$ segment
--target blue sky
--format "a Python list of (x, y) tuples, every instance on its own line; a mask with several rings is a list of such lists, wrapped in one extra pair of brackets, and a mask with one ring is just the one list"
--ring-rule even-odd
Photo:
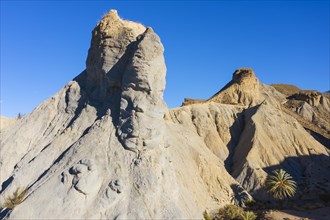
[(90, 42), (92, 29), (105, 13), (111, 9), (117, 9), (120, 16), (126, 19), (140, 22), (153, 28), (160, 37), (165, 47), (165, 56), (167, 67), (167, 84), (164, 98), (170, 108), (180, 106), (184, 97), (199, 98), (208, 98), (218, 91), (229, 81), (234, 70), (241, 67), (252, 67), (262, 83), (292, 83), (303, 89), (329, 90), (329, 1), (169, 1), (43, 1), (1, 1), (1, 115), (15, 117), (19, 112), (28, 113), (41, 102), (55, 93), (83, 70)]

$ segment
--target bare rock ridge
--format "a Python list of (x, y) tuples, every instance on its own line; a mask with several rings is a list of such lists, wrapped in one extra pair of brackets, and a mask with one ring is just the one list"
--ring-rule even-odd
[(252, 69), (248, 68), (242, 68), (237, 70), (233, 74), (233, 79), (222, 89), (208, 100), (202, 100), (186, 98), (182, 104), (183, 106), (200, 103), (211, 102), (216, 102), (226, 104), (249, 106), (254, 106), (263, 102), (270, 102), (273, 106), (277, 106), (283, 111), (295, 118), (312, 136), (328, 148), (330, 148), (330, 124), (328, 120), (330, 114), (329, 99), (321, 93), (314, 90), (302, 90), (295, 86), (286, 84), (274, 84), (270, 87), (260, 82), (255, 75)]
[(282, 103), (283, 111), (285, 111), (293, 117), (297, 119), (299, 123), (303, 125), (306, 130), (310, 132), (313, 137), (319, 141), (324, 145), (330, 149), (330, 124), (328, 120), (330, 117), (330, 104), (329, 99), (326, 95), (314, 90), (302, 90), (292, 85), (280, 84), (271, 85), (282, 93), (286, 95), (286, 101)]
[[(318, 201), (319, 195), (330, 195), (330, 177), (323, 175), (330, 168), (329, 151), (323, 142), (317, 139), (314, 133), (318, 131), (314, 126), (309, 134), (304, 122), (317, 126), (325, 124), (314, 118), (321, 113), (328, 114), (329, 100), (313, 93), (294, 96), (290, 96), (260, 82), (251, 68), (244, 68), (236, 70), (231, 81), (218, 93), (207, 100), (187, 100), (184, 106), (169, 110), (163, 99), (166, 69), (163, 53), (164, 49), (159, 37), (151, 28), (120, 18), (115, 10), (110, 10), (94, 28), (86, 62), (86, 69), (53, 96), (43, 102), (28, 115), (0, 129), (0, 176), (1, 180), (0, 197), (0, 218), (13, 219), (193, 219), (201, 219), (204, 210), (213, 211), (228, 203), (241, 204), (252, 196), (256, 199), (266, 201), (270, 200), (263, 188), (265, 178), (273, 169), (282, 168), (292, 174), (301, 189), (294, 199)], [(6, 201), (18, 190), (27, 192), (21, 203), (12, 209), (6, 207)], [(302, 108), (290, 107), (288, 102), (303, 102)], [(314, 111), (311, 119), (307, 111)]]
[(182, 106), (187, 105), (195, 103), (212, 102), (235, 105), (247, 106), (254, 106), (266, 100), (274, 105), (276, 105), (280, 102), (285, 100), (285, 96), (281, 93), (271, 87), (267, 86), (259, 81), (254, 72), (251, 68), (241, 68), (236, 70), (233, 74), (232, 80), (226, 85), (217, 93), (207, 100), (204, 101), (202, 100), (186, 99)]
[(233, 74), (232, 80), (218, 93), (208, 100), (210, 101), (217, 102), (228, 104), (254, 105), (255, 103), (259, 102), (260, 97), (259, 96), (259, 81), (256, 77), (252, 69), (248, 68), (243, 68), (235, 71)]
[(300, 91), (290, 96), (289, 99), (298, 100), (306, 102), (310, 105), (312, 106), (316, 106), (323, 105), (326, 110), (330, 110), (329, 107), (329, 100), (323, 96), (322, 96), (320, 92), (313, 90), (308, 91), (304, 90), (306, 91)]
[[(289, 97), (258, 81), (251, 68), (237, 69), (233, 75), (233, 80), (217, 93), (209, 99), (204, 101), (186, 100), (181, 108), (171, 110), (170, 114), (173, 121), (196, 129), (197, 134), (202, 138), (209, 149), (215, 154), (222, 159), (227, 170), (240, 184), (240, 185), (257, 199), (266, 199), (267, 195), (262, 189), (263, 183), (269, 171), (278, 168), (283, 168), (293, 175), (301, 188), (299, 197), (314, 199), (319, 195), (328, 194), (330, 188), (328, 176), (324, 179), (320, 173), (325, 172), (324, 167), (330, 168), (328, 144), (329, 140), (322, 130), (322, 126), (315, 128), (315, 125), (320, 125), (320, 121), (324, 120), (324, 127), (327, 121), (327, 117), (315, 117), (318, 123), (313, 125), (303, 118), (296, 109), (290, 110), (287, 106), (292, 99), (297, 99), (309, 106), (318, 106), (318, 110), (323, 109), (323, 114), (330, 114), (326, 109), (328, 99), (319, 97), (320, 93), (312, 92), (300, 92), (305, 95), (294, 95)], [(228, 113), (224, 113), (225, 109), (235, 110), (232, 114), (230, 123), (223, 121), (225, 117), (229, 119)], [(215, 110), (215, 105), (221, 108), (221, 110)], [(321, 137), (315, 136), (315, 132), (319, 135), (325, 135)], [(311, 175), (319, 180), (310, 179)], [(189, 116), (184, 116), (187, 112)]]

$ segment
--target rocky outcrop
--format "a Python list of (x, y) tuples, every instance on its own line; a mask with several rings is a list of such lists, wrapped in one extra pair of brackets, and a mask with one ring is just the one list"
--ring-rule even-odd
[[(294, 176), (305, 191), (299, 198), (329, 193), (329, 178), (321, 176), (329, 167), (329, 150), (309, 134), (294, 117), (282, 110), (283, 104), (287, 101), (285, 95), (259, 81), (251, 69), (245, 68), (235, 71), (232, 81), (213, 97), (205, 101), (187, 100), (187, 106), (169, 110), (163, 99), (166, 69), (163, 53), (164, 49), (159, 37), (151, 28), (121, 19), (114, 9), (103, 17), (92, 32), (92, 39), (86, 63), (86, 69), (53, 96), (42, 103), (29, 114), (11, 125), (1, 129), (1, 145), (0, 164), (1, 178), (0, 203), (3, 209), (0, 216), (11, 219), (200, 219), (204, 210), (212, 211), (228, 203), (243, 204), (244, 200), (252, 198), (267, 199), (262, 187), (266, 174), (281, 166)], [(12, 210), (5, 209), (5, 203), (19, 188), (25, 191), (22, 201)]]
[(330, 103), (329, 99), (326, 95), (326, 93), (321, 93), (315, 90), (302, 90), (297, 87), (293, 85), (285, 84), (272, 84), (272, 87), (276, 88), (280, 92), (286, 95), (286, 100), (282, 104), (282, 110), (289, 114), (293, 117), (298, 120), (301, 125), (316, 139), (324, 145), (330, 148), (330, 129), (328, 119), (330, 116)]
[[(92, 32), (92, 37), (91, 44), (86, 62), (86, 71), (89, 79), (94, 80), (104, 81), (104, 75), (109, 74), (109, 71), (114, 68), (117, 63), (117, 67), (121, 65), (124, 67), (127, 61), (123, 55), (133, 48), (127, 46), (136, 41), (136, 37), (145, 32), (146, 28), (142, 25), (134, 22), (124, 20), (119, 17), (116, 10), (112, 10), (108, 13), (107, 13), (97, 25)], [(112, 85), (118, 87), (120, 82), (120, 74), (111, 74), (110, 80)], [(118, 63), (121, 58), (122, 62)]]
[[(195, 128), (197, 132), (209, 149), (223, 161), (227, 170), (240, 184), (246, 190), (257, 199), (265, 200), (269, 199), (263, 188), (263, 184), (269, 172), (279, 167), (286, 170), (293, 175), (301, 188), (298, 198), (311, 199), (329, 193), (330, 189), (328, 184), (330, 180), (317, 173), (330, 165), (327, 135), (320, 127), (326, 127), (326, 121), (329, 111), (325, 111), (324, 103), (326, 103), (325, 98), (317, 97), (318, 93), (305, 93), (307, 97), (298, 96), (301, 107), (290, 111), (288, 105), (295, 100), (287, 100), (286, 95), (279, 92), (271, 87), (259, 82), (254, 73), (251, 69), (243, 68), (235, 71), (232, 81), (211, 98), (203, 104), (197, 104), (188, 100), (182, 109), (173, 109), (171, 114), (176, 116), (173, 120), (187, 127)], [(184, 109), (188, 108), (192, 109), (188, 111), (189, 116), (184, 119), (176, 117)], [(233, 108), (238, 110), (234, 113), (224, 113), (225, 109)], [(219, 119), (219, 114), (222, 118), (233, 118), (227, 122)], [(216, 111), (213, 107), (216, 103), (220, 103)], [(321, 116), (319, 108), (324, 108)], [(319, 137), (314, 133), (324, 135)], [(313, 124), (308, 122), (318, 121)], [(310, 179), (311, 175), (314, 179)]]
[(140, 36), (137, 42), (136, 48), (122, 75), (121, 89), (122, 89), (120, 105), (119, 126), (118, 134), (124, 146), (128, 149), (139, 152), (144, 150), (144, 148), (163, 147), (162, 140), (164, 128), (162, 121), (163, 116), (167, 110), (166, 104), (163, 100), (163, 95), (165, 87), (165, 75), (166, 69), (163, 54), (164, 50), (159, 38), (149, 27), (142, 36)]
[(303, 101), (308, 103), (309, 105), (313, 106), (317, 106), (321, 104), (324, 105), (325, 108), (330, 111), (329, 104), (329, 100), (323, 96), (322, 97), (321, 93), (314, 90), (303, 90), (299, 92), (292, 95), (288, 97), (288, 99), (297, 100)]
[[(213, 154), (217, 156), (223, 163), (227, 171), (238, 181), (239, 185), (253, 195), (255, 199), (264, 200), (270, 200), (263, 187), (264, 182), (268, 173), (275, 169), (281, 168), (289, 172), (299, 184), (301, 190), (297, 198), (305, 198), (314, 199), (321, 195), (329, 193), (330, 187), (329, 183), (330, 179), (319, 174), (330, 165), (329, 154), (329, 150), (324, 146), (313, 138), (295, 119), (286, 113), (266, 102), (251, 108), (247, 109), (237, 105), (227, 105), (209, 102), (211, 103), (189, 105), (178, 109), (171, 110), (168, 117), (175, 123), (182, 124), (184, 128), (194, 130)], [(281, 129), (277, 128), (281, 125)]]
[(110, 11), (98, 24), (94, 30), (86, 64), (86, 69), (52, 97), (42, 103), (29, 114), (13, 125), (1, 130), (1, 190), (0, 203), (3, 204), (18, 189), (28, 189), (23, 202), (9, 212), (5, 209), (1, 215), (6, 215), (10, 219), (28, 218), (95, 219), (127, 219), (200, 218), (205, 208), (214, 209), (233, 200), (235, 193), (230, 186), (239, 184), (226, 170), (217, 158), (193, 132), (163, 118), (168, 110), (163, 100), (166, 69), (163, 54), (164, 50), (159, 38), (152, 29), (119, 18), (116, 11)]
[[(241, 133), (240, 140), (235, 149), (235, 153), (233, 157), (233, 164), (232, 174), (242, 185), (247, 191), (253, 194), (256, 198), (265, 199), (265, 193), (262, 188), (263, 183), (267, 174), (271, 170), (277, 168), (281, 168), (290, 173), (299, 184), (302, 190), (307, 190), (313, 188), (308, 182), (312, 180), (314, 184), (318, 182), (321, 190), (308, 193), (302, 194), (298, 196), (313, 197), (328, 192), (330, 179), (321, 175), (315, 175), (330, 165), (329, 152), (323, 145), (318, 142), (311, 136), (305, 130), (294, 118), (268, 104), (263, 104), (250, 109), (246, 110), (244, 115), (245, 125), (243, 132)], [(308, 177), (307, 169), (312, 163), (314, 167), (311, 172), (316, 179), (313, 180)], [(277, 129), (279, 125), (281, 125), (281, 129)]]
[(232, 80), (218, 93), (208, 100), (210, 101), (217, 102), (227, 104), (238, 104), (250, 106), (248, 105), (254, 105), (260, 101), (259, 92), (259, 82), (254, 73), (252, 69), (248, 68), (243, 68), (235, 71), (233, 74)]
[(285, 96), (277, 91), (273, 88), (262, 83), (261, 84), (252, 69), (248, 68), (242, 68), (236, 70), (233, 74), (232, 80), (223, 88), (217, 93), (206, 101), (215, 102), (234, 105), (240, 105), (249, 107), (254, 106), (263, 102), (264, 101), (270, 102), (274, 105), (278, 105), (279, 102), (285, 100)]
[(282, 103), (283, 110), (295, 118), (303, 125), (306, 130), (310, 132), (312, 136), (324, 145), (330, 148), (330, 129), (328, 119), (330, 116), (330, 102), (328, 98), (320, 93), (314, 90), (299, 90), (299, 92), (288, 95), (286, 101)]
[(205, 100), (197, 99), (185, 98), (183, 104), (182, 102), (182, 106), (188, 105), (201, 103), (205, 103), (207, 101)]

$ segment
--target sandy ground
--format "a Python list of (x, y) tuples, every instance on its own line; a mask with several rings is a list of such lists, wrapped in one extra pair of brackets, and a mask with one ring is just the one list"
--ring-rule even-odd
[(313, 210), (304, 211), (288, 210), (276, 210), (267, 212), (266, 217), (271, 219), (278, 220), (282, 220), (286, 218), (292, 220), (299, 220), (303, 219), (314, 220), (330, 220), (330, 207), (325, 207), (327, 208), (321, 208)]

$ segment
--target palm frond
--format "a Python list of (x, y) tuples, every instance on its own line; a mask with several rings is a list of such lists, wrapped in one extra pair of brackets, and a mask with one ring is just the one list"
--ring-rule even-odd
[(277, 169), (279, 170), (274, 170), (271, 175), (268, 176), (265, 182), (265, 186), (267, 191), (272, 194), (272, 196), (276, 199), (282, 200), (286, 198), (289, 198), (294, 196), (296, 192), (296, 182), (292, 179), (291, 175), (282, 169)]

